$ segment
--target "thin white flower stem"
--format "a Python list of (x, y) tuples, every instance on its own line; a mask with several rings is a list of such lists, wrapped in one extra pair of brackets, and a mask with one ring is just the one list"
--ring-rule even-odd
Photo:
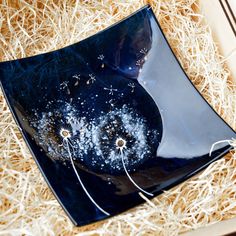
[(232, 145), (232, 140), (222, 140), (218, 141), (212, 144), (209, 154), (209, 156), (211, 156), (215, 146), (221, 143), (228, 143), (231, 147)]
[(126, 174), (131, 182), (133, 183), (136, 188), (137, 188), (142, 192), (150, 196), (154, 196), (153, 194), (146, 191), (139, 186), (135, 182), (132, 178), (128, 172), (124, 162), (123, 150), (120, 149), (121, 156), (122, 160), (123, 167), (126, 173)]
[(69, 145), (72, 145), (68, 143), (70, 142), (69, 141), (68, 139), (64, 139), (66, 146), (66, 148), (68, 152), (71, 163), (74, 171), (84, 191), (88, 197), (97, 208), (106, 215), (109, 216), (110, 216), (110, 214), (100, 207), (95, 201), (89, 193), (83, 183), (78, 173), (74, 164), (74, 163), (71, 153)]

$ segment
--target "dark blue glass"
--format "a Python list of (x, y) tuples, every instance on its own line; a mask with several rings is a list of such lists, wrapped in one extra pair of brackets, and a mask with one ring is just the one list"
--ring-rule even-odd
[(1, 84), (10, 108), (35, 159), (48, 184), (58, 200), (75, 224), (83, 225), (115, 215), (143, 202), (138, 193), (141, 192), (148, 197), (155, 196), (188, 178), (228, 152), (231, 147), (227, 142), (211, 146), (218, 141), (236, 138), (236, 134), (214, 111), (193, 86), (184, 72), (170, 48), (151, 9), (147, 6), (115, 25), (93, 36), (75, 44), (56, 51), (28, 58), (0, 63), (0, 74)]

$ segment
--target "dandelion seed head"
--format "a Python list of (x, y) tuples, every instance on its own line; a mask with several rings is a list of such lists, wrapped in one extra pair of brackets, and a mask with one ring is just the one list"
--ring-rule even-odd
[(62, 137), (65, 139), (67, 139), (71, 137), (70, 131), (66, 129), (62, 128), (60, 131), (61, 138)]

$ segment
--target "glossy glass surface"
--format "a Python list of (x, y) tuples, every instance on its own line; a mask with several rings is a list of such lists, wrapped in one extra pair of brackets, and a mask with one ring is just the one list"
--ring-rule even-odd
[(231, 148), (226, 142), (216, 145), (213, 152), (209, 153), (213, 143), (222, 140), (236, 138), (236, 134), (212, 109), (193, 86), (180, 66), (166, 41), (151, 9), (147, 6), (121, 22), (81, 42), (53, 52), (0, 64), (0, 77), (2, 86), (10, 108), (35, 159), (46, 180), (57, 198), (74, 223), (79, 225), (83, 225), (115, 215), (143, 202), (138, 191), (149, 197), (155, 196), (189, 177), (226, 153)]

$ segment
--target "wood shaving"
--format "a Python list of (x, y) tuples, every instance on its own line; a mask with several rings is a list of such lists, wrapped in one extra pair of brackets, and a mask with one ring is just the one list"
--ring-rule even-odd
[[(236, 143), (234, 142), (235, 149), (225, 157), (212, 164), (200, 174), (155, 198), (129, 211), (101, 222), (80, 228), (73, 225), (51, 193), (42, 177), (25, 144), (7, 106), (2, 94), (0, 93), (0, 231), (0, 235), (79, 235), (175, 235), (210, 224), (228, 219), (236, 216)], [(54, 50), (77, 42), (101, 30), (122, 19), (148, 3), (152, 6), (170, 44), (188, 75), (196, 87), (213, 107), (235, 130), (236, 126), (236, 89), (226, 65), (227, 60), (219, 55), (218, 46), (214, 43), (210, 29), (202, 16), (199, 12), (197, 2), (193, 0), (119, 0), (92, 0), (74, 1), (57, 0), (49, 1), (39, 0), (35, 1), (23, 0), (8, 1), (2, 0), (0, 4), (0, 60), (5, 61), (34, 55)]]

